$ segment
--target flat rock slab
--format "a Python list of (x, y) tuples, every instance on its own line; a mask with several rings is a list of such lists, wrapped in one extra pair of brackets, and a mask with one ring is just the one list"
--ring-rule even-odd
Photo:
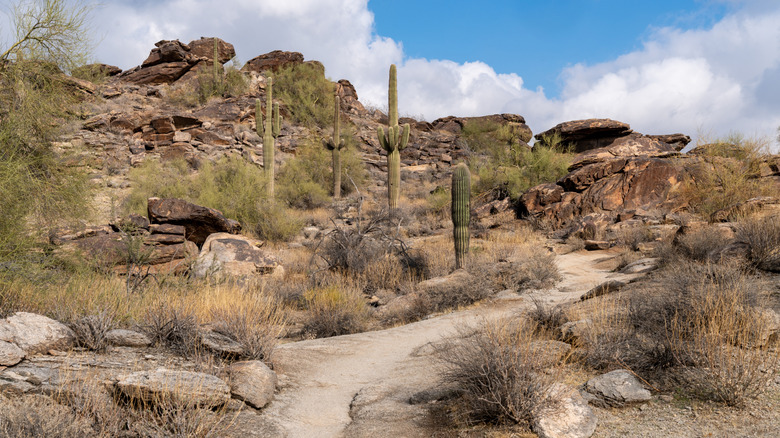
[(75, 335), (71, 329), (59, 322), (45, 316), (23, 312), (18, 312), (13, 315), (0, 321), (0, 340), (15, 344), (28, 355), (47, 352), (54, 349), (61, 350), (66, 350), (73, 346)]
[(621, 406), (627, 404), (645, 402), (651, 400), (651, 393), (638, 381), (636, 377), (627, 370), (621, 369), (604, 374), (591, 379), (585, 384), (585, 390), (594, 395), (602, 399), (607, 405), (616, 406)]
[(230, 388), (224, 381), (212, 375), (197, 372), (169, 370), (164, 368), (159, 368), (153, 371), (139, 371), (120, 377), (115, 385), (120, 392), (131, 399), (153, 404), (171, 402), (188, 406), (215, 407), (223, 405), (230, 400)]

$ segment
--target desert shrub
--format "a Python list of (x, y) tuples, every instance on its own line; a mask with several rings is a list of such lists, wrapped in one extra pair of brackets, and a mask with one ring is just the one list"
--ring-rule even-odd
[(238, 156), (227, 156), (214, 163), (205, 163), (194, 176), (192, 181), (193, 201), (197, 204), (215, 208), (228, 217), (238, 220), (247, 230), (252, 230), (262, 218), (261, 211), (268, 206), (263, 199), (265, 180), (261, 169)]
[(258, 220), (253, 229), (258, 238), (271, 241), (289, 241), (299, 234), (305, 223), (294, 210), (286, 208), (276, 203), (271, 203), (264, 206), (258, 213)]
[(228, 307), (221, 307), (212, 310), (213, 327), (216, 332), (226, 335), (240, 343), (244, 352), (243, 356), (248, 359), (261, 360), (270, 363), (272, 353), (284, 328), (286, 318), (279, 304), (274, 300), (268, 297), (257, 295), (254, 299), (234, 304)]
[(304, 333), (317, 338), (328, 337), (360, 332), (367, 328), (368, 308), (360, 292), (350, 288), (340, 288), (336, 286), (328, 286), (330, 287), (310, 289), (304, 295), (304, 306), (307, 312), (304, 324)]
[(88, 200), (92, 191), (85, 174), (62, 165), (61, 157), (52, 149), (52, 143), (62, 132), (62, 127), (74, 116), (67, 110), (78, 102), (77, 97), (59, 80), (61, 74), (55, 65), (39, 61), (18, 61), (0, 66), (0, 203), (3, 207), (3, 213), (0, 217), (0, 260), (18, 259), (20, 255), (30, 249), (39, 233), (65, 220), (73, 221), (87, 216), (89, 209)]
[(770, 216), (762, 218), (752, 218), (746, 219), (739, 223), (737, 227), (737, 239), (748, 244), (750, 249), (748, 255), (750, 262), (756, 267), (763, 270), (776, 272), (780, 271), (780, 216)]
[(453, 409), (468, 424), (481, 423), (516, 424), (529, 428), (534, 418), (544, 410), (554, 408), (564, 395), (560, 387), (555, 382), (558, 366), (549, 359), (549, 355), (542, 354), (532, 345), (534, 328), (521, 322), (498, 321), (485, 323), (471, 334), (462, 330), (460, 338), (450, 340), (437, 349), (437, 356), (443, 365), (442, 384), (453, 386), (463, 393)]
[(191, 189), (187, 183), (190, 176), (189, 165), (183, 160), (177, 160), (165, 162), (153, 159), (144, 161), (140, 166), (132, 168), (128, 175), (132, 189), (130, 193), (123, 203), (123, 210), (127, 213), (134, 213), (146, 216), (147, 210), (147, 199), (151, 197), (192, 199)]
[(455, 283), (450, 281), (445, 285), (437, 285), (431, 286), (422, 291), (421, 300), (415, 305), (422, 306), (427, 310), (427, 313), (443, 311), (473, 304), (488, 297), (494, 292), (484, 272), (475, 272), (463, 281)]
[(526, 145), (519, 146), (514, 145), (507, 147), (507, 151), (479, 160), (472, 160), (471, 167), (478, 177), (474, 185), (473, 190), (478, 193), (492, 191), (499, 196), (508, 196), (515, 199), (530, 188), (539, 184), (556, 181), (567, 174), (572, 157), (571, 153), (544, 146), (534, 146), (530, 151)]
[[(723, 233), (718, 231), (715, 227), (708, 226), (695, 231), (677, 236), (675, 251), (686, 258), (702, 262), (709, 260), (709, 256), (715, 251), (724, 247), (731, 240)], [(670, 255), (666, 254), (667, 258)]]
[(553, 306), (546, 303), (538, 297), (532, 297), (533, 307), (523, 313), (523, 316), (529, 320), (538, 333), (546, 333), (550, 334), (554, 333), (563, 325), (569, 321), (563, 305), (559, 304)]
[[(321, 143), (317, 138), (312, 137), (298, 147), (294, 158), (286, 161), (280, 169), (276, 184), (277, 197), (292, 207), (301, 208), (313, 208), (324, 205), (329, 199), (333, 184), (332, 161), (331, 154)], [(346, 145), (341, 151), (341, 191), (344, 196), (355, 191), (356, 185), (359, 190), (364, 186), (368, 178), (364, 164), (357, 150), (354, 137), (351, 133), (345, 133), (342, 137)]]
[(28, 395), (17, 399), (9, 399), (4, 396), (0, 396), (0, 437), (7, 438), (32, 438), (37, 437), (70, 438), (89, 436), (91, 431), (88, 421), (79, 417), (67, 407), (57, 403), (50, 398), (42, 395)]
[(333, 124), (334, 93), (334, 86), (324, 75), (324, 70), (321, 65), (316, 65), (312, 63), (305, 63), (281, 69), (273, 75), (274, 85), (274, 95), (283, 102), (294, 123), (311, 127), (317, 126), (321, 128), (325, 128)]
[(738, 134), (733, 134), (725, 139), (720, 139), (704, 146), (705, 151), (701, 154), (703, 161), (688, 168), (690, 176), (679, 189), (678, 196), (690, 205), (690, 209), (709, 218), (712, 213), (749, 199), (760, 196), (772, 196), (773, 188), (769, 185), (763, 184), (756, 178), (760, 159), (766, 153), (769, 141), (761, 138), (750, 139)]
[(77, 345), (98, 352), (104, 352), (109, 345), (105, 335), (115, 327), (115, 316), (113, 312), (105, 310), (96, 314), (86, 315), (68, 324), (75, 334)]
[(219, 68), (216, 76), (214, 75), (213, 68), (205, 68), (199, 71), (196, 88), (199, 103), (204, 104), (212, 97), (236, 97), (246, 93), (249, 87), (248, 81), (245, 75), (240, 71), (238, 62), (234, 59), (231, 64), (223, 69)]
[(537, 246), (526, 247), (520, 257), (521, 260), (516, 270), (513, 274), (513, 285), (520, 291), (531, 289), (538, 289), (549, 288), (562, 279), (555, 260), (555, 254)]
[(150, 308), (141, 326), (142, 331), (150, 338), (155, 345), (164, 346), (182, 354), (189, 355), (195, 352), (199, 344), (199, 322), (192, 309), (184, 305), (179, 306), (162, 302), (156, 306)]

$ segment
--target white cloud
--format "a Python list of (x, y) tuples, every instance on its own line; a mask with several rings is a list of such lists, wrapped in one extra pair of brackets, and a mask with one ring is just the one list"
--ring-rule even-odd
[(489, 65), (479, 62), (459, 64), (449, 60), (405, 59), (402, 43), (375, 34), (373, 14), (368, 10), (367, 0), (224, 0), (218, 4), (203, 0), (180, 0), (158, 1), (138, 0), (129, 2), (107, 1), (99, 10), (96, 22), (104, 38), (97, 52), (98, 60), (127, 68), (140, 63), (157, 40), (177, 38), (185, 42), (204, 36), (216, 35), (234, 44), (242, 61), (275, 49), (300, 51), (308, 58), (322, 61), (331, 79), (348, 78), (356, 87), (361, 100), (383, 108), (386, 104), (388, 64), (399, 64), (399, 103), (401, 113), (434, 118), (449, 115), (476, 115), (510, 111), (524, 115), (534, 131), (540, 132), (561, 121), (592, 117), (608, 117), (627, 122), (639, 131), (650, 133), (682, 132), (694, 135), (700, 130), (720, 135), (736, 129), (749, 134), (773, 135), (780, 121), (780, 14), (776, 0), (720, 0), (731, 3), (735, 10), (710, 28), (697, 30), (654, 29), (640, 50), (625, 54), (612, 61), (593, 65), (576, 64), (560, 73), (564, 89), (558, 98), (547, 97), (541, 89), (528, 90), (518, 74), (497, 74)]

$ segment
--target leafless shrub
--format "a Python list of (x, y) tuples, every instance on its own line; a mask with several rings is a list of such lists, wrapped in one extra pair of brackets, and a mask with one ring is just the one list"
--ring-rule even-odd
[(556, 283), (562, 279), (555, 260), (555, 254), (539, 247), (527, 247), (525, 253), (521, 255), (520, 259), (522, 260), (517, 270), (514, 275), (514, 283), (519, 291), (531, 289), (542, 289), (551, 287)]
[(80, 346), (96, 352), (104, 352), (109, 345), (105, 335), (115, 326), (115, 314), (109, 310), (104, 310), (96, 314), (84, 316), (68, 325), (70, 326), (76, 336), (76, 343)]
[(638, 251), (641, 243), (649, 242), (654, 240), (653, 234), (649, 228), (645, 226), (634, 226), (632, 227), (622, 228), (617, 233), (617, 243), (630, 249), (633, 251)]
[(563, 325), (570, 320), (566, 314), (564, 306), (560, 304), (554, 306), (544, 303), (539, 297), (533, 297), (532, 302), (534, 306), (522, 314), (536, 327), (538, 332), (554, 333)]
[(737, 236), (739, 240), (748, 244), (750, 248), (748, 256), (751, 263), (759, 269), (776, 272), (780, 272), (780, 216), (776, 215), (762, 218), (757, 218), (747, 219), (739, 223), (737, 230)]
[(198, 332), (199, 324), (194, 312), (190, 309), (183, 307), (176, 307), (170, 304), (162, 303), (149, 311), (141, 328), (147, 334), (154, 344), (164, 346), (182, 354), (192, 354), (197, 350), (199, 336)]
[(714, 228), (709, 226), (696, 231), (678, 236), (676, 240), (676, 249), (681, 255), (690, 259), (703, 262), (709, 260), (709, 255), (715, 251), (724, 247), (730, 240), (728, 236)]
[(77, 416), (68, 408), (55, 402), (51, 398), (41, 395), (28, 395), (12, 400), (0, 395), (0, 437), (6, 438), (31, 438), (44, 437), (67, 438), (78, 438), (91, 435), (89, 425), (87, 421)]
[(486, 323), (473, 332), (461, 331), (460, 337), (444, 343), (437, 351), (437, 355), (443, 366), (442, 383), (454, 386), (463, 393), (455, 405), (456, 415), (462, 416), (466, 423), (477, 423), (518, 424), (529, 428), (532, 420), (541, 410), (554, 408), (564, 395), (555, 383), (559, 366), (550, 362), (549, 355), (539, 354), (538, 349), (532, 346), (534, 327), (520, 322), (499, 321)]
[(269, 362), (273, 351), (284, 329), (285, 321), (285, 315), (277, 302), (265, 297), (258, 297), (254, 301), (247, 303), (243, 306), (217, 309), (213, 311), (214, 331), (230, 337), (241, 344), (245, 358)]

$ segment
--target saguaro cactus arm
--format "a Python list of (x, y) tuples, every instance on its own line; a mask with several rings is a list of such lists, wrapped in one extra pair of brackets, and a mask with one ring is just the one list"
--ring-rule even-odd
[(260, 99), (255, 99), (255, 112), (256, 132), (258, 136), (262, 138), (264, 135), (263, 116), (261, 108), (261, 103)]

